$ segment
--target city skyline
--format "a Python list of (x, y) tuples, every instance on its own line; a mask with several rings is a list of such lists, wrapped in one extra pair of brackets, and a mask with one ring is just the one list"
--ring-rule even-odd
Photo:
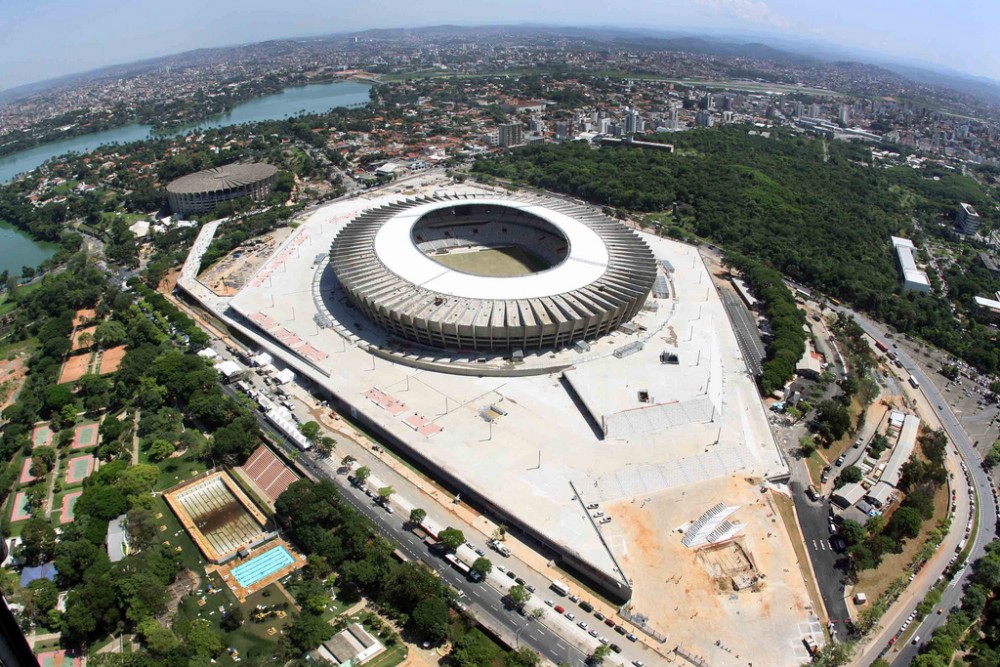
[[(7, 8), (0, 20), (0, 55), (7, 66), (0, 74), (0, 91), (85, 71), (198, 49), (382, 28), (414, 28), (446, 24), (465, 25), (522, 24), (629, 28), (751, 37), (779, 48), (793, 40), (797, 46), (784, 48), (800, 53), (847, 50), (863, 61), (883, 59), (1000, 80), (1000, 53), (989, 50), (989, 37), (1000, 25), (1000, 8), (981, 0), (965, 0), (957, 4), (934, 0), (923, 4), (917, 17), (903, 0), (892, 0), (874, 5), (856, 0), (843, 0), (834, 14), (815, 3), (797, 3), (791, 0), (697, 0), (693, 3), (674, 1), (631, 5), (629, 14), (610, 13), (605, 4), (590, 0), (574, 3), (571, 13), (563, 5), (510, 0), (485, 6), (436, 0), (418, 6), (393, 0), (386, 0), (360, 5), (338, 1), (294, 0), (276, 11), (272, 2), (223, 0), (205, 7), (193, 0), (179, 0), (169, 6), (143, 1), (123, 6), (109, 0), (99, 0), (81, 5), (63, 0), (41, 0), (33, 4)], [(942, 35), (962, 33), (963, 40), (942, 39)], [(52, 35), (59, 35), (59, 48), (53, 48)]]

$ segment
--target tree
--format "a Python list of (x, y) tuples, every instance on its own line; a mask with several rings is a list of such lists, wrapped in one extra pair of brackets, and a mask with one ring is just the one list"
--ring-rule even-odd
[(387, 503), (390, 497), (395, 493), (395, 489), (391, 486), (386, 486), (378, 489), (379, 502), (383, 504), (383, 505)]
[(857, 466), (851, 465), (843, 469), (839, 476), (838, 488), (844, 484), (861, 482), (862, 476), (862, 472)]
[(151, 461), (156, 462), (160, 462), (165, 460), (171, 456), (176, 450), (174, 445), (170, 442), (164, 439), (156, 439), (148, 447), (147, 452)]
[(153, 517), (152, 512), (147, 509), (132, 509), (127, 513), (126, 524), (129, 544), (137, 551), (142, 551), (154, 545), (157, 535), (157, 525)]
[(846, 433), (850, 427), (850, 416), (845, 406), (836, 400), (829, 399), (823, 401), (817, 406), (816, 425), (818, 432), (829, 442), (836, 441)]
[(107, 319), (97, 326), (94, 336), (95, 340), (104, 347), (111, 347), (123, 344), (127, 341), (128, 335), (124, 325), (119, 321), (112, 319)]
[(849, 547), (860, 543), (866, 538), (866, 530), (862, 525), (850, 519), (846, 519), (841, 524), (839, 532)]
[(449, 551), (454, 552), (465, 542), (465, 538), (463, 532), (457, 529), (449, 527), (438, 533), (438, 538), (442, 545)]
[(610, 646), (602, 644), (597, 646), (587, 659), (588, 664), (597, 665), (601, 665), (611, 652)]
[(423, 639), (437, 644), (447, 638), (449, 626), (449, 613), (447, 601), (440, 597), (433, 597), (421, 601), (415, 606), (411, 615), (411, 619), (415, 632)]
[(426, 517), (427, 513), (426, 511), (420, 508), (414, 508), (409, 515), (409, 523), (414, 526), (418, 526), (423, 522)]
[(240, 628), (244, 622), (244, 617), (242, 611), (238, 606), (235, 606), (227, 612), (220, 622), (220, 627), (227, 632), (233, 632)]
[(895, 536), (898, 538), (914, 538), (919, 534), (922, 523), (922, 518), (916, 509), (909, 507), (900, 507), (891, 517), (886, 527), (886, 533), (891, 536)]
[(162, 625), (153, 618), (149, 618), (140, 622), (137, 626), (137, 631), (147, 649), (153, 654), (161, 657), (165, 656), (175, 650), (180, 646), (180, 641), (170, 629)]
[(49, 612), (54, 609), (58, 600), (59, 591), (54, 582), (44, 578), (31, 581), (25, 590), (24, 601), (24, 608), (26, 613), (36, 625), (41, 624), (46, 624)]
[(478, 557), (473, 563), (470, 569), (484, 578), (489, 575), (493, 568), (491, 561), (484, 557)]
[(297, 616), (288, 630), (288, 638), (292, 645), (302, 652), (311, 651), (334, 635), (333, 627), (320, 616), (304, 611)]
[(365, 483), (370, 476), (371, 472), (367, 466), (362, 466), (354, 472), (356, 482), (358, 486), (364, 486)]
[(214, 630), (209, 620), (200, 618), (192, 621), (186, 634), (186, 645), (194, 654), (211, 658), (220, 653), (223, 647), (221, 639)]
[(345, 455), (341, 461), (341, 466), (346, 469), (349, 469), (350, 467), (357, 460), (351, 455)]
[(531, 593), (522, 584), (516, 584), (508, 590), (508, 596), (514, 606), (521, 609), (531, 598)]
[(56, 541), (56, 534), (49, 521), (41, 517), (33, 517), (26, 522), (22, 531), (21, 555), (25, 564), (31, 566), (37, 566), (47, 562), (52, 559), (55, 553)]
[(302, 434), (311, 442), (315, 443), (320, 433), (321, 427), (316, 421), (309, 421), (302, 424), (299, 427)]
[(316, 449), (322, 456), (327, 457), (333, 452), (336, 442), (336, 440), (328, 436), (321, 436), (313, 442)]
[(539, 655), (527, 647), (521, 647), (514, 651), (508, 652), (504, 658), (504, 667), (537, 667), (541, 662)]
[(818, 667), (839, 667), (846, 664), (851, 659), (853, 651), (854, 644), (850, 642), (846, 642), (832, 641), (821, 649), (813, 658), (809, 664)]

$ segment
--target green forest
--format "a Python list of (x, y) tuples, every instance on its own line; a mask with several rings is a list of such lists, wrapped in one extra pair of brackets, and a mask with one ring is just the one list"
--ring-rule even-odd
[[(656, 136), (675, 145), (675, 152), (612, 148), (593, 149), (583, 142), (530, 146), (476, 161), (472, 169), (479, 178), (497, 178), (565, 193), (608, 207), (649, 215), (665, 233), (684, 239), (708, 239), (730, 251), (762, 261), (787, 276), (850, 303), (905, 332), (918, 335), (992, 373), (1000, 369), (1000, 352), (994, 342), (995, 331), (969, 319), (957, 327), (949, 300), (943, 295), (901, 294), (888, 236), (900, 235), (922, 240), (929, 234), (945, 236), (941, 222), (950, 220), (959, 201), (971, 201), (990, 220), (995, 208), (990, 193), (973, 179), (942, 168), (873, 167), (868, 146), (836, 141), (824, 144), (819, 140), (775, 129), (769, 137), (749, 134), (745, 125)], [(1000, 288), (988, 274), (973, 272), (966, 262), (945, 275), (960, 315), (968, 304), (967, 294)]]

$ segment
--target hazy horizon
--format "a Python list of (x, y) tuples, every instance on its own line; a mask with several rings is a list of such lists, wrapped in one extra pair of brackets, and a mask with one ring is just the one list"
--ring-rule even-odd
[[(503, 0), (486, 6), (437, 0), (417, 4), (390, 0), (374, 0), (366, 4), (318, 0), (289, 0), (278, 11), (273, 2), (221, 0), (206, 6), (199, 0), (176, 0), (171, 4), (141, 0), (123, 6), (112, 0), (91, 0), (85, 4), (64, 0), (38, 0), (30, 5), (10, 7), (0, 16), (0, 56), (7, 67), (0, 71), (0, 91), (95, 69), (199, 49), (383, 28), (418, 28), (444, 24), (469, 26), (537, 24), (558, 27), (598, 27), (674, 31), (709, 35), (720, 32), (748, 35), (766, 43), (768, 38), (801, 42), (798, 52), (808, 54), (807, 40), (831, 49), (858, 51), (858, 59), (870, 61), (874, 55), (903, 64), (932, 67), (1000, 81), (1000, 52), (990, 49), (991, 37), (1000, 26), (1000, 7), (981, 0), (964, 0), (954, 3), (936, 0), (921, 3), (919, 16), (905, 0), (885, 0), (880, 3), (842, 0), (835, 14), (819, 3), (790, 0), (668, 0), (628, 5), (629, 12), (610, 12), (606, 3), (584, 0), (568, 5), (524, 0)], [(59, 49), (53, 48), (53, 37), (58, 37)]]

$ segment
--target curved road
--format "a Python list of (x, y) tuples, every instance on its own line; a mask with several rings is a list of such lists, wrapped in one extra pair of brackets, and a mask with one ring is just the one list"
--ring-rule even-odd
[[(893, 349), (906, 370), (914, 376), (920, 384), (920, 388), (932, 409), (940, 407), (936, 412), (942, 426), (967, 466), (969, 476), (977, 494), (978, 529), (966, 562), (972, 562), (985, 554), (985, 546), (996, 537), (997, 512), (991, 483), (981, 465), (981, 458), (945, 399), (920, 365), (901, 349)], [(945, 590), (938, 606), (946, 611), (961, 601), (962, 589), (970, 570), (967, 566), (955, 578)], [(838, 311), (853, 317), (867, 334), (888, 347), (892, 347), (893, 341), (886, 338), (884, 329), (864, 316), (844, 307), (833, 307)], [(948, 613), (928, 615), (911, 635), (919, 636), (922, 642), (930, 638), (934, 629), (946, 622)], [(919, 646), (908, 642), (891, 660), (891, 664), (901, 666), (910, 664), (918, 652)], [(952, 530), (963, 530), (965, 526), (953, 525)], [(882, 649), (884, 644), (876, 648)]]

